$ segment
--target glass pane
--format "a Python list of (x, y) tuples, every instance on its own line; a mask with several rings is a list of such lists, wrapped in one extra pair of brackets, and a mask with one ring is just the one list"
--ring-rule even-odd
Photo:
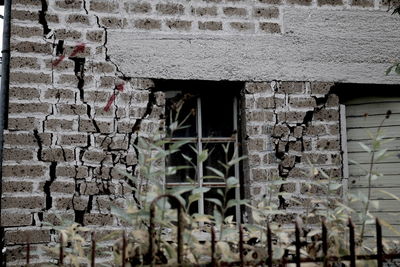
[[(188, 144), (181, 146), (180, 151), (172, 154), (167, 157), (166, 162), (166, 166), (171, 167), (186, 166), (191, 167), (179, 170), (174, 174), (167, 176), (166, 179), (167, 183), (176, 183), (191, 182), (190, 179), (195, 180), (196, 178), (196, 171), (192, 164), (196, 163), (197, 158), (196, 154), (190, 146), (196, 148), (195, 144)], [(170, 149), (171, 144), (166, 144), (166, 150)], [(188, 161), (185, 157), (185, 156), (190, 158), (192, 160)]]
[[(213, 210), (216, 205), (212, 199), (216, 199), (217, 199), (224, 205), (226, 205), (230, 199), (235, 199), (235, 189), (231, 189), (227, 191), (226, 198), (224, 201), (225, 189), (224, 187), (215, 187), (210, 190), (206, 193), (204, 195), (205, 202), (204, 203), (204, 213), (207, 214), (213, 214)], [(231, 207), (226, 211), (225, 216), (226, 217), (231, 215), (235, 215), (235, 207)], [(207, 199), (211, 199), (210, 201), (207, 201)], [(219, 211), (222, 212), (221, 208)], [(226, 202), (225, 204), (223, 203)]]
[[(226, 169), (224, 167), (221, 163), (226, 164), (232, 159), (234, 151), (234, 142), (228, 143), (203, 143), (203, 150), (208, 149), (208, 157), (203, 164), (203, 176), (218, 176), (216, 173), (208, 168), (209, 167), (216, 169), (224, 174), (225, 178), (232, 176), (234, 176), (234, 168), (233, 166), (229, 168), (228, 173), (226, 173)], [(224, 179), (212, 178), (206, 178), (203, 182), (215, 182), (224, 183), (225, 181)], [(224, 146), (228, 150), (225, 152)]]
[[(197, 136), (196, 121), (197, 99), (195, 95), (188, 93), (184, 93), (176, 91), (170, 91), (166, 93), (166, 116), (167, 132), (168, 136), (173, 137), (193, 137)], [(176, 122), (180, 125), (179, 129), (171, 131), (171, 127), (169, 127), (175, 123)]]
[(228, 137), (232, 136), (233, 132), (233, 99), (232, 95), (224, 94), (215, 94), (207, 96), (201, 97), (202, 123), (202, 131), (203, 137)]

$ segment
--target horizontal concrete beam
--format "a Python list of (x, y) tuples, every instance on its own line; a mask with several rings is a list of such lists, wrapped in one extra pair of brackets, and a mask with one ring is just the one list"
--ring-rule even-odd
[(309, 9), (310, 8), (291, 8), (283, 9), (283, 34), (253, 35), (206, 35), (141, 33), (113, 30), (108, 30), (108, 53), (124, 73), (133, 77), (177, 79), (224, 80), (248, 80), (329, 81), (359, 83), (372, 83), (393, 84), (400, 83), (400, 76), (394, 75), (385, 76), (385, 70), (394, 62), (400, 59), (400, 18), (384, 11)]

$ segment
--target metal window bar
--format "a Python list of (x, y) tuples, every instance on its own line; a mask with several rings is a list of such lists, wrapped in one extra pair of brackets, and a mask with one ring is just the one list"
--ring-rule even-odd
[[(199, 155), (203, 150), (203, 143), (228, 143), (232, 142), (234, 145), (234, 157), (237, 158), (239, 149), (238, 142), (239, 144), (238, 135), (238, 102), (237, 97), (233, 97), (233, 128), (234, 134), (230, 137), (203, 137), (202, 128), (202, 104), (201, 99), (202, 98), (198, 97), (196, 103), (196, 127), (197, 137), (176, 137), (166, 138), (166, 141), (171, 142), (179, 141), (184, 140), (197, 144), (197, 148)], [(227, 183), (215, 182), (204, 182), (203, 179), (204, 174), (203, 171), (203, 167), (204, 167), (202, 162), (196, 162), (197, 167), (196, 178), (199, 187), (225, 187)], [(204, 214), (204, 193), (201, 193), (200, 201), (199, 199), (198, 204), (198, 210), (199, 214)], [(166, 186), (169, 187), (186, 186), (193, 185), (193, 183), (184, 182), (182, 183), (170, 183), (166, 181)], [(239, 225), (241, 222), (241, 218), (240, 205), (236, 205), (235, 209), (235, 213), (236, 219)], [(240, 170), (239, 163), (234, 164), (234, 173), (235, 177), (239, 180), (240, 174)], [(240, 199), (240, 188), (239, 186), (235, 188), (235, 199), (238, 200)]]

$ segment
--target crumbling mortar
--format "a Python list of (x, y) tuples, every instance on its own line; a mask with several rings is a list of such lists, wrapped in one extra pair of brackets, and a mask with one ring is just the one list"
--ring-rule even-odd
[[(272, 136), (273, 139), (275, 139), (275, 154), (277, 158), (281, 160), (281, 161), (278, 165), (279, 176), (283, 178), (287, 178), (291, 170), (296, 167), (296, 163), (301, 163), (301, 155), (295, 155), (295, 159), (292, 166), (283, 166), (283, 162), (284, 158), (288, 155), (290, 143), (297, 142), (301, 142), (301, 152), (305, 151), (304, 142), (304, 134), (306, 129), (310, 124), (312, 122), (314, 113), (325, 108), (329, 95), (332, 94), (332, 87), (326, 95), (325, 93), (324, 97), (318, 97), (309, 95), (314, 98), (317, 104), (311, 111), (307, 111), (302, 123), (296, 123), (295, 125), (291, 125), (286, 121), (280, 123), (289, 128), (290, 134), (289, 132), (288, 140), (283, 140), (284, 135), (280, 136)], [(274, 107), (273, 111), (275, 116), (275, 124), (274, 129), (279, 123), (277, 117), (277, 108), (275, 99), (276, 99), (276, 88), (277, 87), (273, 88)], [(302, 129), (301, 136), (296, 138), (295, 140), (290, 140), (290, 136), (293, 135), (295, 128), (300, 126)], [(279, 209), (285, 209), (288, 205), (283, 196), (279, 195)], [(279, 147), (279, 143), (283, 141), (287, 142), (286, 143), (284, 151), (281, 151)], [(284, 185), (280, 185), (279, 193), (284, 191)], [(288, 102), (288, 94), (285, 94), (285, 101)], [(272, 82), (270, 86), (273, 86)], [(288, 106), (287, 102), (286, 104), (287, 108)]]

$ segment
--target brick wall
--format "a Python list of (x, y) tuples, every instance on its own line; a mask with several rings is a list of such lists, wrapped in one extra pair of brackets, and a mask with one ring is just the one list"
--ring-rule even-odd
[[(284, 5), (298, 5), (316, 8), (323, 6), (363, 6), (371, 9), (381, 7), (379, 1), (303, 0), (241, 0), (142, 1), (56, 0), (52, 1), (14, 0), (12, 8), (11, 67), (8, 127), (5, 133), (1, 224), (5, 227), (8, 266), (19, 266), (24, 262), (21, 245), (29, 239), (34, 244), (51, 243), (56, 240), (55, 232), (43, 223), (60, 224), (59, 219), (75, 221), (88, 226), (103, 225), (96, 230), (103, 232), (121, 228), (121, 222), (110, 214), (111, 205), (123, 206), (132, 196), (128, 182), (116, 169), (121, 169), (131, 173), (135, 172), (137, 156), (132, 146), (139, 135), (147, 136), (163, 126), (162, 114), (164, 109), (163, 93), (153, 91), (153, 80), (139, 77), (128, 77), (119, 69), (119, 65), (108, 54), (107, 29), (115, 29), (130, 32), (188, 33), (203, 36), (219, 34), (239, 34), (265, 35), (278, 34), (282, 31), (280, 8)], [(340, 176), (338, 101), (334, 94), (329, 94), (332, 84), (312, 82), (248, 82), (245, 89), (245, 132), (247, 136), (246, 146), (249, 157), (246, 172), (248, 179), (246, 184), (256, 201), (265, 195), (265, 188), (271, 177), (280, 176), (288, 181), (281, 190), (295, 194), (301, 201), (306, 189), (303, 184), (306, 178), (302, 171), (308, 169), (306, 158), (331, 171), (334, 177)], [(32, 245), (32, 257), (37, 264), (46, 261), (45, 252), (38, 246)], [(292, 214), (301, 212), (302, 208), (281, 198), (277, 201)], [(313, 195), (324, 194), (311, 188)]]

